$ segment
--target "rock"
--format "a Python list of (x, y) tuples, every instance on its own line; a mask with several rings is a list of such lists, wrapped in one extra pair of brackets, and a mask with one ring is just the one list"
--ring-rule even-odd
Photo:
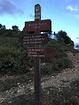
[(79, 97), (77, 96), (72, 96), (70, 100), (71, 104), (74, 105), (79, 105)]

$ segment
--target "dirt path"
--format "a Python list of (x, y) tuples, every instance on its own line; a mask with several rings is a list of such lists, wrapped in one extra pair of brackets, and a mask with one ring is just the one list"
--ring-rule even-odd
[[(48, 80), (43, 80), (42, 85), (43, 88), (49, 87), (53, 87), (53, 86), (57, 88), (60, 87), (64, 86), (62, 87), (66, 86), (65, 87), (69, 85), (71, 82), (77, 80), (75, 79), (79, 79), (79, 69), (74, 69), (76, 68), (72, 69), (67, 69), (63, 71), (63, 72), (58, 74), (58, 75), (54, 77), (54, 76), (49, 77)], [(78, 65), (78, 67), (79, 67), (79, 66)]]
[(43, 80), (42, 85), (43, 88), (48, 87), (52, 87), (53, 86), (58, 88), (59, 87), (65, 86), (65, 87), (69, 85), (71, 82), (77, 80), (75, 79), (79, 79), (79, 54), (73, 55), (73, 53), (69, 52), (67, 52), (68, 58), (73, 62), (74, 68), (70, 69), (70, 68), (65, 69), (60, 73), (58, 75), (49, 77), (48, 80)]

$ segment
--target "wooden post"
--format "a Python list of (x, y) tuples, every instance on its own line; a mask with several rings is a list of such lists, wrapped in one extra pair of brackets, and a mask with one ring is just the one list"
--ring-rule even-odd
[[(34, 34), (38, 36), (41, 35), (41, 32), (51, 32), (51, 21), (49, 20), (41, 20), (41, 7), (38, 3), (36, 6), (35, 4), (35, 17), (34, 21), (25, 22), (25, 26), (23, 30), (25, 30), (23, 31), (27, 33), (26, 34), (28, 34), (28, 38), (27, 35), (26, 35), (26, 37), (24, 37), (24, 43), (23, 43), (25, 48), (27, 48), (28, 57), (33, 57), (35, 61), (34, 62), (34, 67), (35, 65), (34, 72), (34, 85), (35, 99), (35, 105), (41, 105), (41, 98), (40, 100), (41, 96), (41, 88), (40, 90), (41, 86), (40, 86), (41, 84), (41, 72), (40, 67), (41, 57), (46, 57), (44, 56), (39, 55), (45, 50), (40, 50), (38, 51), (36, 50), (42, 48), (42, 41), (44, 41), (42, 36), (40, 37), (41, 41), (39, 40), (37, 40), (37, 44), (32, 36), (31, 38), (30, 36), (34, 35)], [(39, 37), (34, 38), (37, 39), (39, 39)], [(42, 54), (42, 55), (46, 55), (44, 54), (46, 53)], [(46, 41), (46, 36), (45, 39)]]
[[(41, 89), (40, 83), (41, 85), (41, 75), (40, 71), (41, 73), (40, 66), (40, 58), (36, 57), (35, 60), (35, 64), (34, 75), (35, 73), (34, 78), (34, 82), (35, 96), (35, 105), (41, 105), (40, 100), (41, 91), (40, 87)], [(36, 20), (38, 24), (41, 19), (41, 7), (38, 3), (36, 6), (35, 4), (35, 22)], [(36, 28), (35, 33), (36, 34), (38, 35), (40, 33), (38, 28)], [(35, 48), (38, 47), (39, 49), (40, 45), (37, 46), (35, 43)]]
[(35, 63), (34, 76), (34, 84), (35, 96), (35, 105), (40, 105), (40, 94), (41, 96), (40, 92), (41, 94), (40, 87), (41, 78), (40, 73), (40, 63), (39, 65), (40, 61), (39, 58), (35, 58)]

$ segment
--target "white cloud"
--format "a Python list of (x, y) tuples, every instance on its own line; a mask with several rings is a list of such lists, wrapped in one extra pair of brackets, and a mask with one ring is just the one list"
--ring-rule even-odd
[(68, 10), (72, 12), (78, 12), (79, 9), (78, 6), (75, 6), (69, 5), (65, 8)]
[(24, 12), (19, 8), (17, 8), (17, 6), (10, 0), (4, 0), (0, 1), (0, 14), (15, 14), (19, 13), (20, 14)]

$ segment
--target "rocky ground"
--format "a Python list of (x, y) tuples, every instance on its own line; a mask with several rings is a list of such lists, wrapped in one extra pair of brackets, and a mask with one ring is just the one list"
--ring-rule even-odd
[[(41, 80), (41, 88), (42, 92), (41, 90), (42, 96), (41, 94), (42, 100), (41, 98), (42, 105), (79, 105), (79, 56), (78, 54), (74, 55), (70, 52), (67, 52), (68, 55), (70, 60), (72, 60), (73, 64), (73, 68), (71, 70), (70, 68), (66, 69), (54, 76), (54, 75), (47, 77), (43, 77)], [(0, 105), (34, 105), (34, 94), (33, 79), (33, 75), (30, 76), (30, 79), (29, 77), (29, 73), (28, 75), (14, 76), (9, 76), (1, 77), (0, 80)]]

